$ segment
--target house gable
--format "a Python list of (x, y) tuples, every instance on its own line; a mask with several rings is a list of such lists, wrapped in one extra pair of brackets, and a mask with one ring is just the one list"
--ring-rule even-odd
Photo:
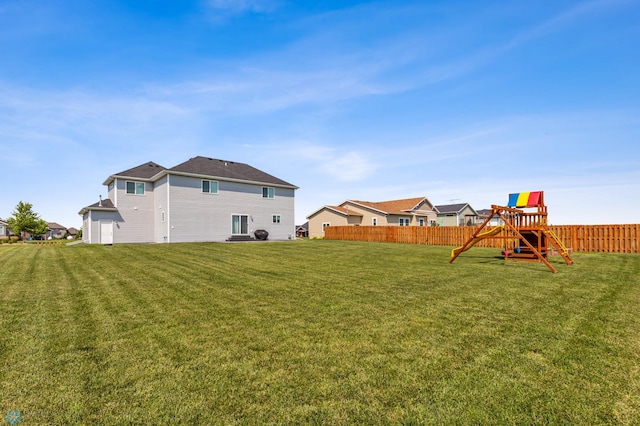
[(324, 230), (325, 226), (335, 226), (358, 225), (362, 224), (363, 215), (355, 210), (347, 208), (341, 205), (342, 206), (325, 206), (308, 216), (308, 234), (310, 238), (319, 237), (324, 236)]
[(458, 204), (439, 205), (435, 206), (438, 213), (438, 221), (441, 226), (463, 226), (469, 224), (474, 225), (477, 221), (478, 213), (467, 203), (456, 203)]
[(136, 180), (148, 181), (166, 169), (166, 168), (156, 163), (150, 161), (135, 167), (110, 176), (103, 184), (108, 185), (116, 178)]

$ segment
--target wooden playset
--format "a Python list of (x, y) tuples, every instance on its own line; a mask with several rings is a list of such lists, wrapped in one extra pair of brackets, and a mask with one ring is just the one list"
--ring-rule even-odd
[[(544, 196), (543, 191), (510, 194), (507, 206), (492, 205), (492, 212), (484, 222), (462, 246), (452, 250), (450, 262), (451, 264), (459, 255), (483, 239), (488, 238), (497, 238), (505, 240), (505, 247), (502, 253), (505, 260), (512, 260), (542, 262), (554, 273), (558, 272), (549, 262), (547, 258), (550, 252), (550, 246), (559, 253), (568, 265), (574, 264), (569, 255), (569, 251), (555, 233), (547, 227), (547, 208), (544, 203)], [(500, 218), (502, 225), (489, 229), (485, 229), (494, 217)]]

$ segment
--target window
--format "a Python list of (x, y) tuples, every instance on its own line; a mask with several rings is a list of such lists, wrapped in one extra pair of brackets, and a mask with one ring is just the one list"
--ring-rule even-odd
[(423, 218), (419, 218), (418, 221), (419, 226), (425, 226), (425, 219)]
[(372, 226), (377, 226), (378, 219), (377, 217), (373, 217), (372, 220)]
[(0, 225), (0, 236), (5, 236), (5, 230), (4, 225)]
[(273, 199), (275, 195), (275, 188), (271, 187), (263, 187), (262, 190), (262, 197), (265, 198)]
[(410, 222), (410, 219), (408, 218), (399, 218), (399, 226), (409, 226)]
[(232, 235), (244, 235), (248, 234), (248, 215), (232, 215)]
[(272, 217), (272, 221), (274, 224), (278, 224), (281, 223), (281, 216), (279, 215), (273, 215)]
[(218, 181), (202, 180), (202, 192), (205, 193), (217, 194), (218, 192)]
[(324, 232), (326, 227), (329, 227), (330, 225), (330, 223), (326, 222), (324, 223), (322, 223), (322, 231)]
[(144, 195), (145, 189), (145, 184), (142, 182), (137, 182), (127, 181), (126, 184), (126, 193), (129, 194), (140, 195)]

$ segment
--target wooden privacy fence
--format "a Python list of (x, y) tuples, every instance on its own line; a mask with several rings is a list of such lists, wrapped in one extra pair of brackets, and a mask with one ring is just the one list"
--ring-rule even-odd
[[(400, 243), (456, 246), (460, 246), (479, 228), (475, 227), (435, 227), (405, 226), (330, 226), (325, 228), (325, 240), (339, 240)], [(548, 226), (549, 230), (555, 233), (566, 246), (576, 251), (623, 253), (640, 253), (640, 224), (627, 224), (625, 225), (564, 225)], [(503, 248), (504, 240), (487, 238), (478, 242), (476, 247), (488, 247)]]

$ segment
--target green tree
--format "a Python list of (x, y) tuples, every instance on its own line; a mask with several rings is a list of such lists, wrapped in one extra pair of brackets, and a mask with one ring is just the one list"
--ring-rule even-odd
[(39, 216), (33, 210), (33, 205), (22, 201), (20, 201), (17, 205), (14, 212), (12, 212), (12, 216), (7, 221), (8, 228), (16, 235), (23, 237), (25, 232), (29, 232), (32, 233), (40, 220)]
[(37, 236), (45, 234), (49, 231), (49, 227), (47, 222), (46, 221), (42, 219), (38, 219), (35, 223), (31, 233), (33, 234), (31, 235)]

